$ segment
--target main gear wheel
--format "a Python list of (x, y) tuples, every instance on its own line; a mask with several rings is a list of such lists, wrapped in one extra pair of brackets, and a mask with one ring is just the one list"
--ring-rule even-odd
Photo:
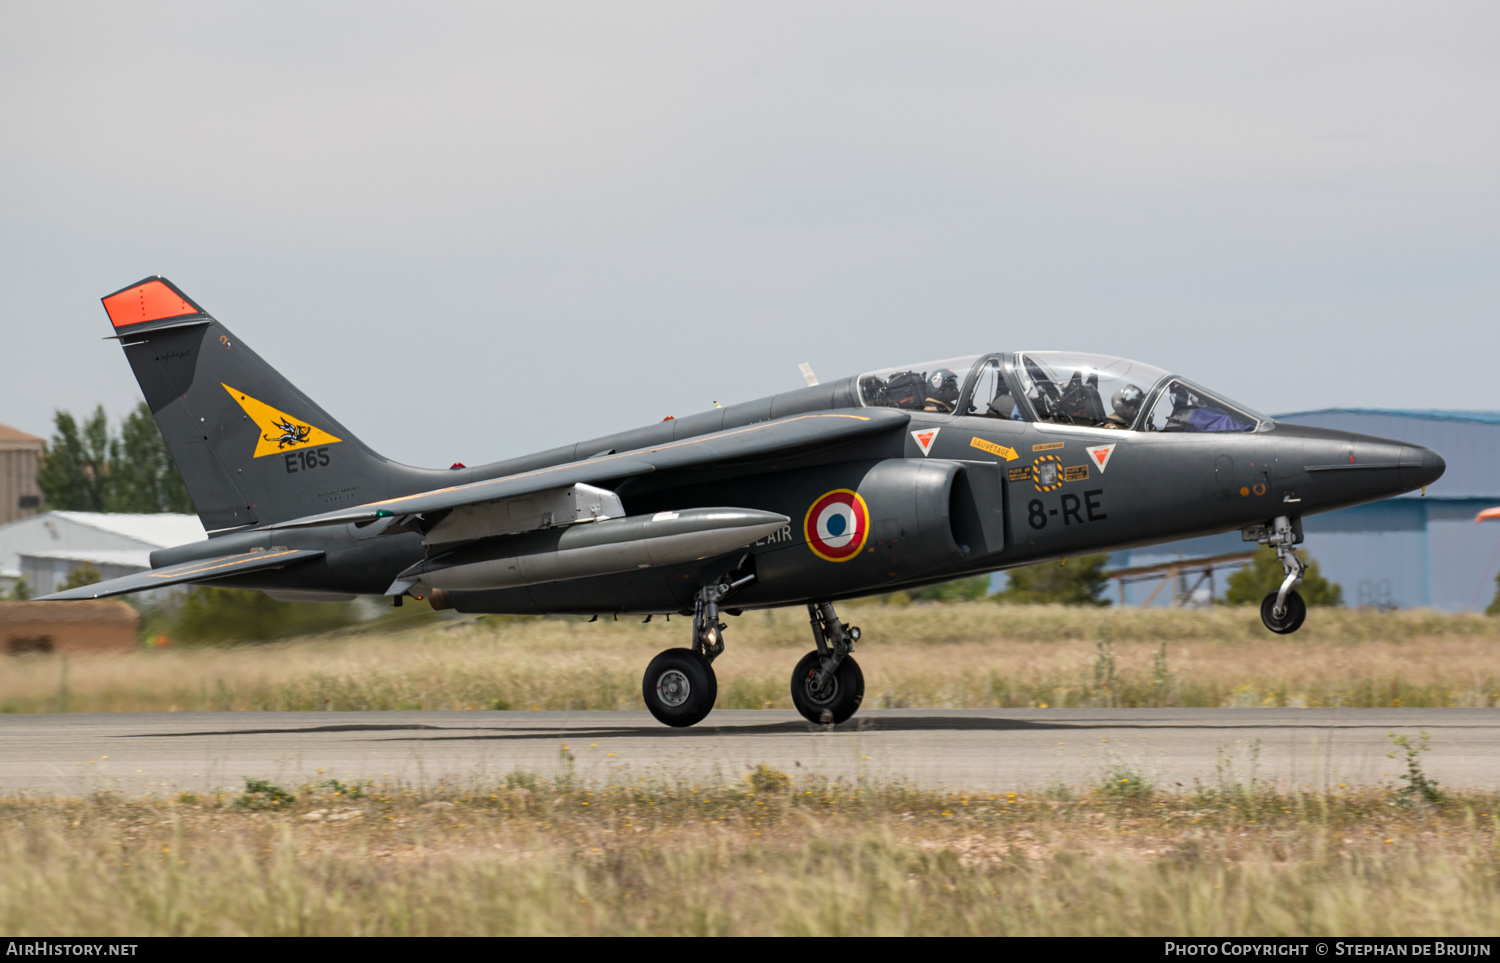
[(843, 657), (833, 672), (824, 674), (822, 685), (818, 685), (823, 658), (815, 649), (802, 658), (794, 668), (791, 681), (791, 696), (795, 707), (808, 720), (815, 723), (837, 725), (851, 718), (861, 705), (864, 693), (864, 677), (856, 661), (850, 656)]
[(716, 676), (709, 662), (702, 654), (686, 648), (675, 648), (663, 651), (652, 660), (644, 674), (642, 694), (648, 709), (658, 721), (672, 727), (689, 727), (703, 720), (714, 707), (717, 694)]

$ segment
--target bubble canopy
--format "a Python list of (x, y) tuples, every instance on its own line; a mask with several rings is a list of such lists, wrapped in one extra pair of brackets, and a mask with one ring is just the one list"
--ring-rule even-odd
[(1268, 417), (1173, 373), (1145, 363), (1112, 356), (1058, 351), (1026, 351), (958, 357), (877, 370), (860, 375), (857, 380), (862, 405), (1099, 428), (1161, 432), (1207, 432), (1267, 430), (1273, 423)]
[(955, 411), (966, 378), (984, 355), (971, 355), (879, 370), (860, 375), (858, 381), (861, 400), (864, 405), (951, 413)]

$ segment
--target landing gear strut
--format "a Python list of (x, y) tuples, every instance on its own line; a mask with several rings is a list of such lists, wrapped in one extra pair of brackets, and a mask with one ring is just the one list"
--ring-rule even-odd
[(643, 679), (643, 698), (651, 714), (662, 723), (675, 727), (688, 727), (702, 721), (714, 707), (717, 694), (717, 680), (710, 663), (724, 650), (723, 631), (727, 626), (719, 620), (719, 602), (731, 592), (755, 578), (751, 573), (735, 581), (723, 580), (702, 587), (696, 595), (691, 648), (668, 649), (657, 655), (648, 666)]
[(822, 724), (839, 724), (851, 717), (860, 706), (864, 692), (863, 674), (851, 653), (861, 631), (839, 620), (831, 603), (808, 603), (809, 616), (817, 648), (799, 661), (792, 674), (791, 693), (794, 706), (809, 721)]
[(1264, 544), (1274, 547), (1285, 572), (1285, 579), (1277, 592), (1269, 593), (1261, 603), (1261, 617), (1267, 628), (1278, 634), (1290, 634), (1300, 628), (1306, 618), (1306, 604), (1295, 588), (1302, 583), (1307, 564), (1297, 555), (1296, 544), (1301, 540), (1299, 526), (1286, 516), (1278, 516), (1260, 540)]

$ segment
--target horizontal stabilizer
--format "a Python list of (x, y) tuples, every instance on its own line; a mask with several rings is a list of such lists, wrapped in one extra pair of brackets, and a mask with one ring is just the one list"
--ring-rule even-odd
[(272, 549), (186, 562), (75, 588), (41, 597), (36, 601), (95, 599), (186, 583), (198, 582), (285, 566), (323, 556), (322, 550)]

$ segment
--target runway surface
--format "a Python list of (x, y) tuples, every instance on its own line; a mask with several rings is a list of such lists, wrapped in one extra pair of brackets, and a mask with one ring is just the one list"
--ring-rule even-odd
[(748, 767), (764, 763), (792, 773), (1004, 791), (1061, 783), (1094, 784), (1115, 763), (1138, 768), (1166, 788), (1214, 783), (1225, 766), (1239, 782), (1255, 777), (1285, 786), (1320, 787), (1392, 783), (1404, 764), (1389, 758), (1391, 732), (1432, 734), (1423, 769), (1446, 787), (1500, 787), (1500, 709), (1259, 709), (1049, 710), (870, 710), (834, 730), (809, 725), (791, 711), (718, 711), (696, 729), (676, 730), (660, 726), (644, 712), (370, 712), (0, 715), (0, 795), (122, 792), (130, 795), (240, 788), (246, 776), (294, 786), (330, 778), (465, 787), (486, 784), (518, 769), (548, 777), (568, 771), (597, 784), (665, 778), (703, 784), (740, 779)]

